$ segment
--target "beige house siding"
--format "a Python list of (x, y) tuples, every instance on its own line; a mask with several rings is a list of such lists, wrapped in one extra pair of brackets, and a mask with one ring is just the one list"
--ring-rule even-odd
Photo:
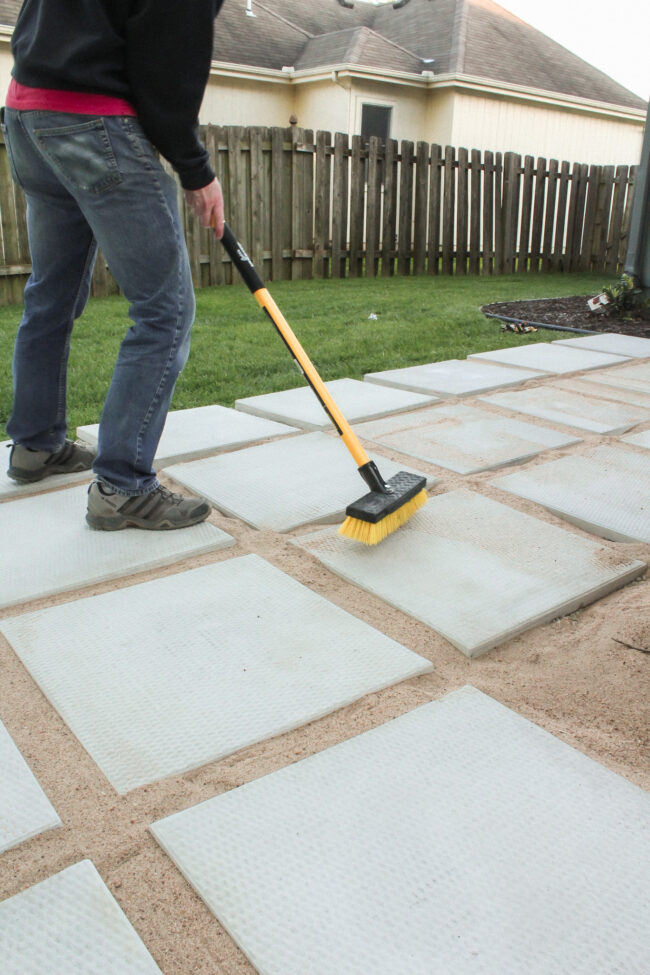
[(611, 110), (601, 113), (568, 106), (543, 105), (498, 95), (457, 92), (453, 99), (453, 119), (450, 136), (450, 144), (472, 148), (508, 151), (599, 165), (620, 164), (637, 164), (640, 159), (643, 134), (643, 120), (636, 118), (616, 118)]
[[(414, 80), (412, 76), (394, 82), (348, 70), (328, 71), (314, 77), (278, 72), (224, 70), (215, 64), (200, 113), (200, 122), (224, 125), (258, 125), (286, 127), (294, 114), (301, 128), (360, 134), (362, 105), (366, 102), (392, 107), (391, 137), (398, 140), (424, 141), (484, 150), (508, 151), (600, 165), (639, 163), (645, 118), (642, 112), (595, 103), (579, 102), (513, 89), (498, 89), (493, 85), (452, 79)], [(9, 83), (12, 61), (8, 35), (0, 39), (0, 91), (4, 94)]]

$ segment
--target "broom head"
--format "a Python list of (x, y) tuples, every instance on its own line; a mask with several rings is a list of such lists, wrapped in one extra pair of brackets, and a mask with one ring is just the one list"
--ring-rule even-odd
[(427, 478), (401, 470), (385, 483), (386, 490), (373, 490), (348, 506), (346, 510), (346, 518), (339, 530), (340, 534), (368, 545), (376, 544), (404, 524), (428, 500), (425, 488)]

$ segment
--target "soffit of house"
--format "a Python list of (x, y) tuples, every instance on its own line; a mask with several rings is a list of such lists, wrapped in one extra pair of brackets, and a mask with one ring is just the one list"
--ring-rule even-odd
[(294, 67), (298, 70), (342, 64), (349, 66), (375, 67), (384, 70), (388, 62), (392, 70), (411, 73), (420, 73), (422, 69), (421, 59), (407, 50), (396, 45), (379, 34), (365, 27), (350, 29), (332, 32), (309, 39)]

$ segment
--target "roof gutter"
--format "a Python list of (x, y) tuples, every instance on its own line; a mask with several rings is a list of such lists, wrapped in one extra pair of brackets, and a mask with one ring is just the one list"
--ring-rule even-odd
[(581, 112), (633, 122), (645, 122), (646, 110), (530, 87), (490, 80), (475, 76), (449, 73), (437, 74), (427, 69), (418, 74), (409, 72), (387, 72), (383, 69), (342, 63), (335, 65), (305, 69), (285, 68), (281, 70), (231, 64), (226, 62), (212, 62), (211, 74), (216, 76), (291, 85), (329, 82), (348, 87), (353, 80), (378, 82), (385, 84), (405, 86), (425, 90), (450, 89), (463, 90), (469, 93), (514, 98), (521, 101), (553, 108), (570, 108)]

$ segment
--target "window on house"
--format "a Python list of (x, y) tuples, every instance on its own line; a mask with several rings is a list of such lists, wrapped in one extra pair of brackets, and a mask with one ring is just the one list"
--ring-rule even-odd
[(362, 104), (361, 136), (367, 145), (371, 136), (377, 136), (384, 145), (390, 137), (391, 107), (371, 104)]

